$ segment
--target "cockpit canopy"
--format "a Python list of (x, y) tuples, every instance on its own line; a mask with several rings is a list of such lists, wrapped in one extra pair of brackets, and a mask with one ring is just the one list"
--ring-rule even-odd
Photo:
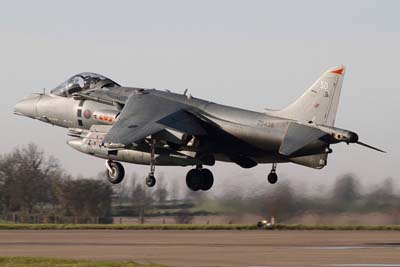
[(89, 72), (86, 72), (75, 75), (49, 92), (52, 94), (65, 97), (68, 97), (75, 93), (86, 90), (95, 88), (112, 87), (120, 87), (120, 85), (108, 78), (98, 74)]

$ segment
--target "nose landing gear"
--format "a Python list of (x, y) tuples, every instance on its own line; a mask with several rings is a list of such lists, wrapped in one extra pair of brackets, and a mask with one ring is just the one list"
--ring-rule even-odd
[(113, 184), (117, 184), (121, 182), (123, 179), (125, 175), (124, 167), (123, 167), (121, 163), (112, 161), (113, 160), (107, 160), (106, 163), (107, 170), (106, 171), (107, 178), (109, 182)]
[[(193, 191), (200, 191), (198, 190), (206, 191), (210, 190), (214, 182), (214, 178), (211, 171), (202, 167), (202, 165), (200, 165), (195, 168), (190, 170), (187, 174), (186, 179), (186, 183), (189, 189)], [(106, 164), (107, 170), (106, 172), (108, 181), (113, 184), (118, 184), (123, 180), (125, 173), (124, 169), (121, 163), (110, 160), (107, 160)], [(148, 175), (145, 180), (146, 185), (149, 187), (154, 187), (156, 183), (155, 172), (155, 141), (153, 138), (150, 143), (150, 171)]]
[(197, 190), (208, 191), (212, 187), (214, 180), (213, 175), (211, 171), (207, 169), (203, 169), (202, 166), (199, 166), (194, 169), (191, 169), (188, 173), (186, 177), (186, 183), (189, 189), (193, 191), (199, 191)]
[(278, 177), (276, 173), (277, 164), (275, 163), (273, 163), (272, 166), (272, 168), (267, 178), (269, 183), (271, 184), (275, 184), (277, 182), (278, 178)]

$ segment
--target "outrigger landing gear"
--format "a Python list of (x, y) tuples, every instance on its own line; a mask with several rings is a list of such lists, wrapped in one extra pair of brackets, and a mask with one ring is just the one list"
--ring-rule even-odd
[(203, 190), (204, 191), (208, 191), (212, 187), (214, 180), (212, 172), (210, 170), (202, 168), (202, 166), (198, 166), (194, 169), (191, 169), (188, 173), (186, 177), (186, 183), (189, 189), (193, 191)]
[(106, 171), (107, 178), (109, 182), (113, 184), (117, 184), (121, 182), (123, 180), (125, 173), (124, 168), (121, 163), (112, 161), (113, 160), (107, 160), (106, 163), (107, 170)]
[(147, 186), (149, 187), (153, 187), (156, 183), (156, 179), (154, 175), (155, 171), (155, 140), (153, 139), (151, 139), (150, 148), (150, 172), (147, 177), (145, 181)]
[(277, 164), (275, 163), (273, 163), (272, 166), (272, 168), (269, 174), (267, 179), (270, 184), (275, 184), (277, 182), (278, 178), (277, 174), (276, 173)]

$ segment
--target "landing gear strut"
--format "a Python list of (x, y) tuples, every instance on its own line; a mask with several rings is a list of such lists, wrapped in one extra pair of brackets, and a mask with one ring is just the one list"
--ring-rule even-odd
[(155, 141), (157, 140), (151, 139), (150, 142), (150, 172), (147, 177), (145, 181), (147, 186), (149, 187), (153, 187), (156, 183), (156, 179), (154, 175), (155, 171)]
[(277, 164), (275, 163), (273, 163), (272, 166), (272, 168), (269, 174), (267, 179), (270, 184), (275, 184), (277, 182), (278, 178), (277, 174), (276, 173)]
[(121, 163), (112, 161), (113, 160), (107, 160), (106, 163), (107, 170), (106, 171), (107, 178), (109, 182), (113, 184), (117, 184), (121, 182), (123, 180), (125, 173), (124, 169)]
[(188, 173), (186, 177), (186, 183), (189, 189), (193, 191), (203, 190), (204, 191), (208, 191), (212, 187), (214, 180), (213, 175), (211, 171), (207, 169), (203, 169), (202, 166), (198, 166), (194, 169), (191, 169)]

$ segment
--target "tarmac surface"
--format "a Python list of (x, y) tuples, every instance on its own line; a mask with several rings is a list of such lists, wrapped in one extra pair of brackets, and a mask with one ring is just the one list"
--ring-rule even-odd
[(363, 267), (400, 267), (400, 232), (379, 231), (254, 231), (209, 231), (197, 230), (193, 231), (151, 230), (0, 230), (0, 256), (38, 256), (80, 259), (111, 260), (131, 260), (144, 263), (151, 262), (164, 264), (171, 266), (296, 266)]

